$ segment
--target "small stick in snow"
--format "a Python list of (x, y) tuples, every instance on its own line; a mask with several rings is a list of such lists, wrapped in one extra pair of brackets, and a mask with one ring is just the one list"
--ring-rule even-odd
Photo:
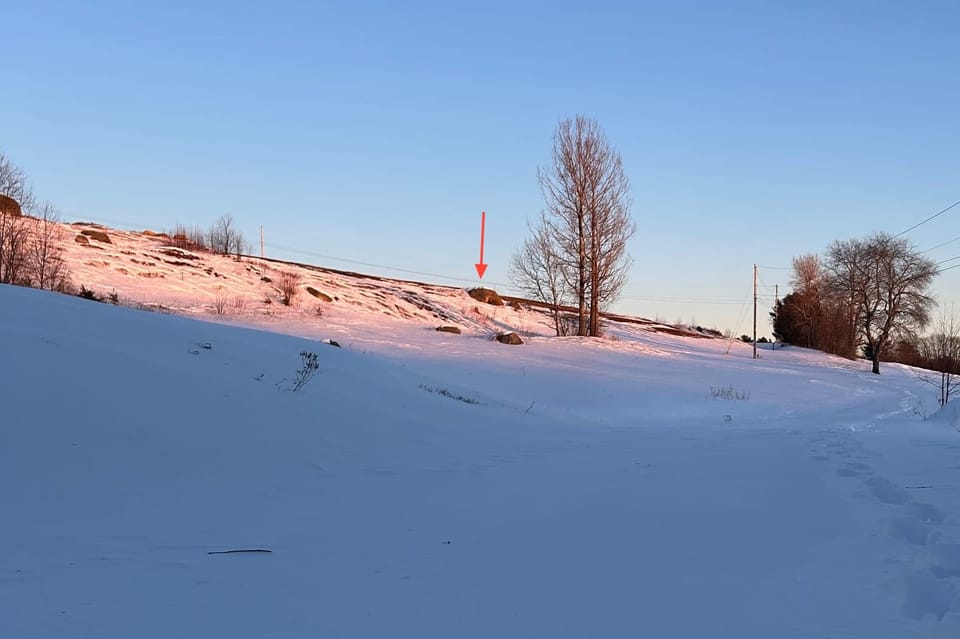
[(229, 549), (231, 550), (213, 551), (208, 551), (208, 555), (221, 554), (244, 553), (272, 553), (272, 550), (268, 549)]
[(908, 489), (928, 489), (933, 487), (929, 485), (916, 485), (914, 486), (906, 486), (903, 488)]

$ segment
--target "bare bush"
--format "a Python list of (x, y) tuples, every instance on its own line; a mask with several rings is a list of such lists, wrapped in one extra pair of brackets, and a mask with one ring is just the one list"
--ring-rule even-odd
[(293, 272), (285, 271), (280, 273), (278, 281), (278, 285), (281, 296), (281, 300), (284, 305), (290, 306), (293, 300), (299, 292), (300, 275)]
[(222, 286), (217, 289), (214, 301), (214, 310), (217, 315), (224, 315), (228, 306), (228, 297)]
[(932, 371), (918, 374), (921, 379), (936, 388), (938, 403), (941, 407), (945, 406), (960, 386), (960, 324), (954, 315), (943, 312), (938, 320), (934, 333), (920, 339), (917, 346), (921, 359), (921, 366)]
[(293, 392), (298, 392), (308, 383), (319, 370), (318, 357), (317, 353), (304, 351), (300, 353), (302, 363), (301, 367), (296, 372), (292, 389)]
[(745, 400), (749, 399), (749, 391), (737, 389), (731, 385), (725, 386), (710, 386), (710, 394), (713, 399), (736, 400)]
[(233, 297), (232, 304), (233, 310), (237, 315), (241, 314), (245, 311), (246, 305), (246, 298), (242, 294), (238, 294)]

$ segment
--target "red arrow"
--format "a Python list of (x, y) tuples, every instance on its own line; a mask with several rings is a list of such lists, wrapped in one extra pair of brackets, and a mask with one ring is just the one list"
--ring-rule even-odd
[(488, 264), (484, 264), (484, 260), (483, 256), (484, 252), (485, 219), (485, 212), (482, 212), (481, 217), (480, 253), (480, 258), (479, 263), (475, 264), (476, 269), (479, 276), (482, 280)]

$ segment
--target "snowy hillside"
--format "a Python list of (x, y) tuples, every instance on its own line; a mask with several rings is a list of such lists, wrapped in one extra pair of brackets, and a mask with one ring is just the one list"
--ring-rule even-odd
[[(0, 287), (0, 513), (0, 637), (793, 637), (960, 637), (960, 437), (945, 416), (922, 422), (913, 410), (933, 404), (931, 390), (903, 368), (891, 365), (877, 378), (860, 365), (801, 350), (766, 351), (754, 361), (747, 346), (643, 332), (597, 342), (535, 338), (522, 347), (500, 345), (476, 335), (446, 335), (410, 322), (371, 326), (372, 308), (334, 314), (344, 349), (306, 339), (124, 308), (20, 288)], [(298, 393), (290, 392), (304, 350), (319, 354), (320, 372)], [(329, 327), (302, 320), (297, 330), (324, 338)], [(260, 549), (271, 553), (209, 553)]]
[[(172, 246), (170, 237), (150, 232), (119, 231), (92, 224), (76, 223), (63, 226), (67, 260), (74, 283), (102, 296), (115, 294), (121, 304), (263, 326), (274, 330), (300, 333), (311, 326), (335, 337), (348, 335), (358, 327), (413, 326), (432, 329), (445, 324), (455, 325), (467, 334), (488, 336), (500, 331), (515, 331), (522, 335), (553, 335), (552, 323), (544, 311), (528, 304), (496, 306), (477, 302), (461, 287), (435, 285), (253, 258), (236, 259)], [(635, 318), (626, 318), (621, 322), (611, 323), (615, 330), (658, 331), (703, 336), (690, 331)], [(293, 302), (289, 307), (280, 303), (279, 284), (285, 272), (299, 277)]]

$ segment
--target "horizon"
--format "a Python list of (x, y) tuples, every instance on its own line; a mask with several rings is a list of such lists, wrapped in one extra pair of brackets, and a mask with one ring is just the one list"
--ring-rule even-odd
[[(776, 291), (787, 293), (791, 259), (804, 253), (822, 253), (831, 241), (906, 230), (959, 200), (960, 126), (954, 115), (960, 91), (953, 79), (958, 46), (952, 32), (960, 7), (943, 1), (912, 9), (888, 3), (819, 4), (786, 9), (750, 2), (717, 9), (607, 3), (588, 11), (571, 4), (452, 8), (441, 3), (366, 8), (288, 4), (278, 8), (218, 4), (147, 7), (108, 3), (93, 9), (55, 2), (8, 8), (6, 44), (17, 54), (6, 79), (17, 97), (0, 103), (5, 130), (0, 149), (29, 175), (39, 198), (57, 205), (65, 221), (86, 220), (128, 230), (171, 229), (178, 223), (205, 226), (230, 213), (254, 247), (264, 226), (266, 256), (394, 277), (415, 273), (444, 284), (483, 285), (510, 294), (507, 264), (543, 205), (535, 172), (548, 162), (554, 129), (560, 120), (580, 113), (596, 118), (624, 159), (638, 232), (629, 245), (634, 262), (624, 293), (610, 311), (743, 333), (751, 330), (753, 264), (761, 266), (757, 335), (771, 335), (768, 315)], [(949, 265), (958, 252), (956, 208), (908, 232), (907, 238), (936, 261)], [(945, 307), (960, 299), (960, 275), (951, 269), (938, 276), (933, 289)], [(475, 277), (481, 210), (486, 212), (485, 278)]]

